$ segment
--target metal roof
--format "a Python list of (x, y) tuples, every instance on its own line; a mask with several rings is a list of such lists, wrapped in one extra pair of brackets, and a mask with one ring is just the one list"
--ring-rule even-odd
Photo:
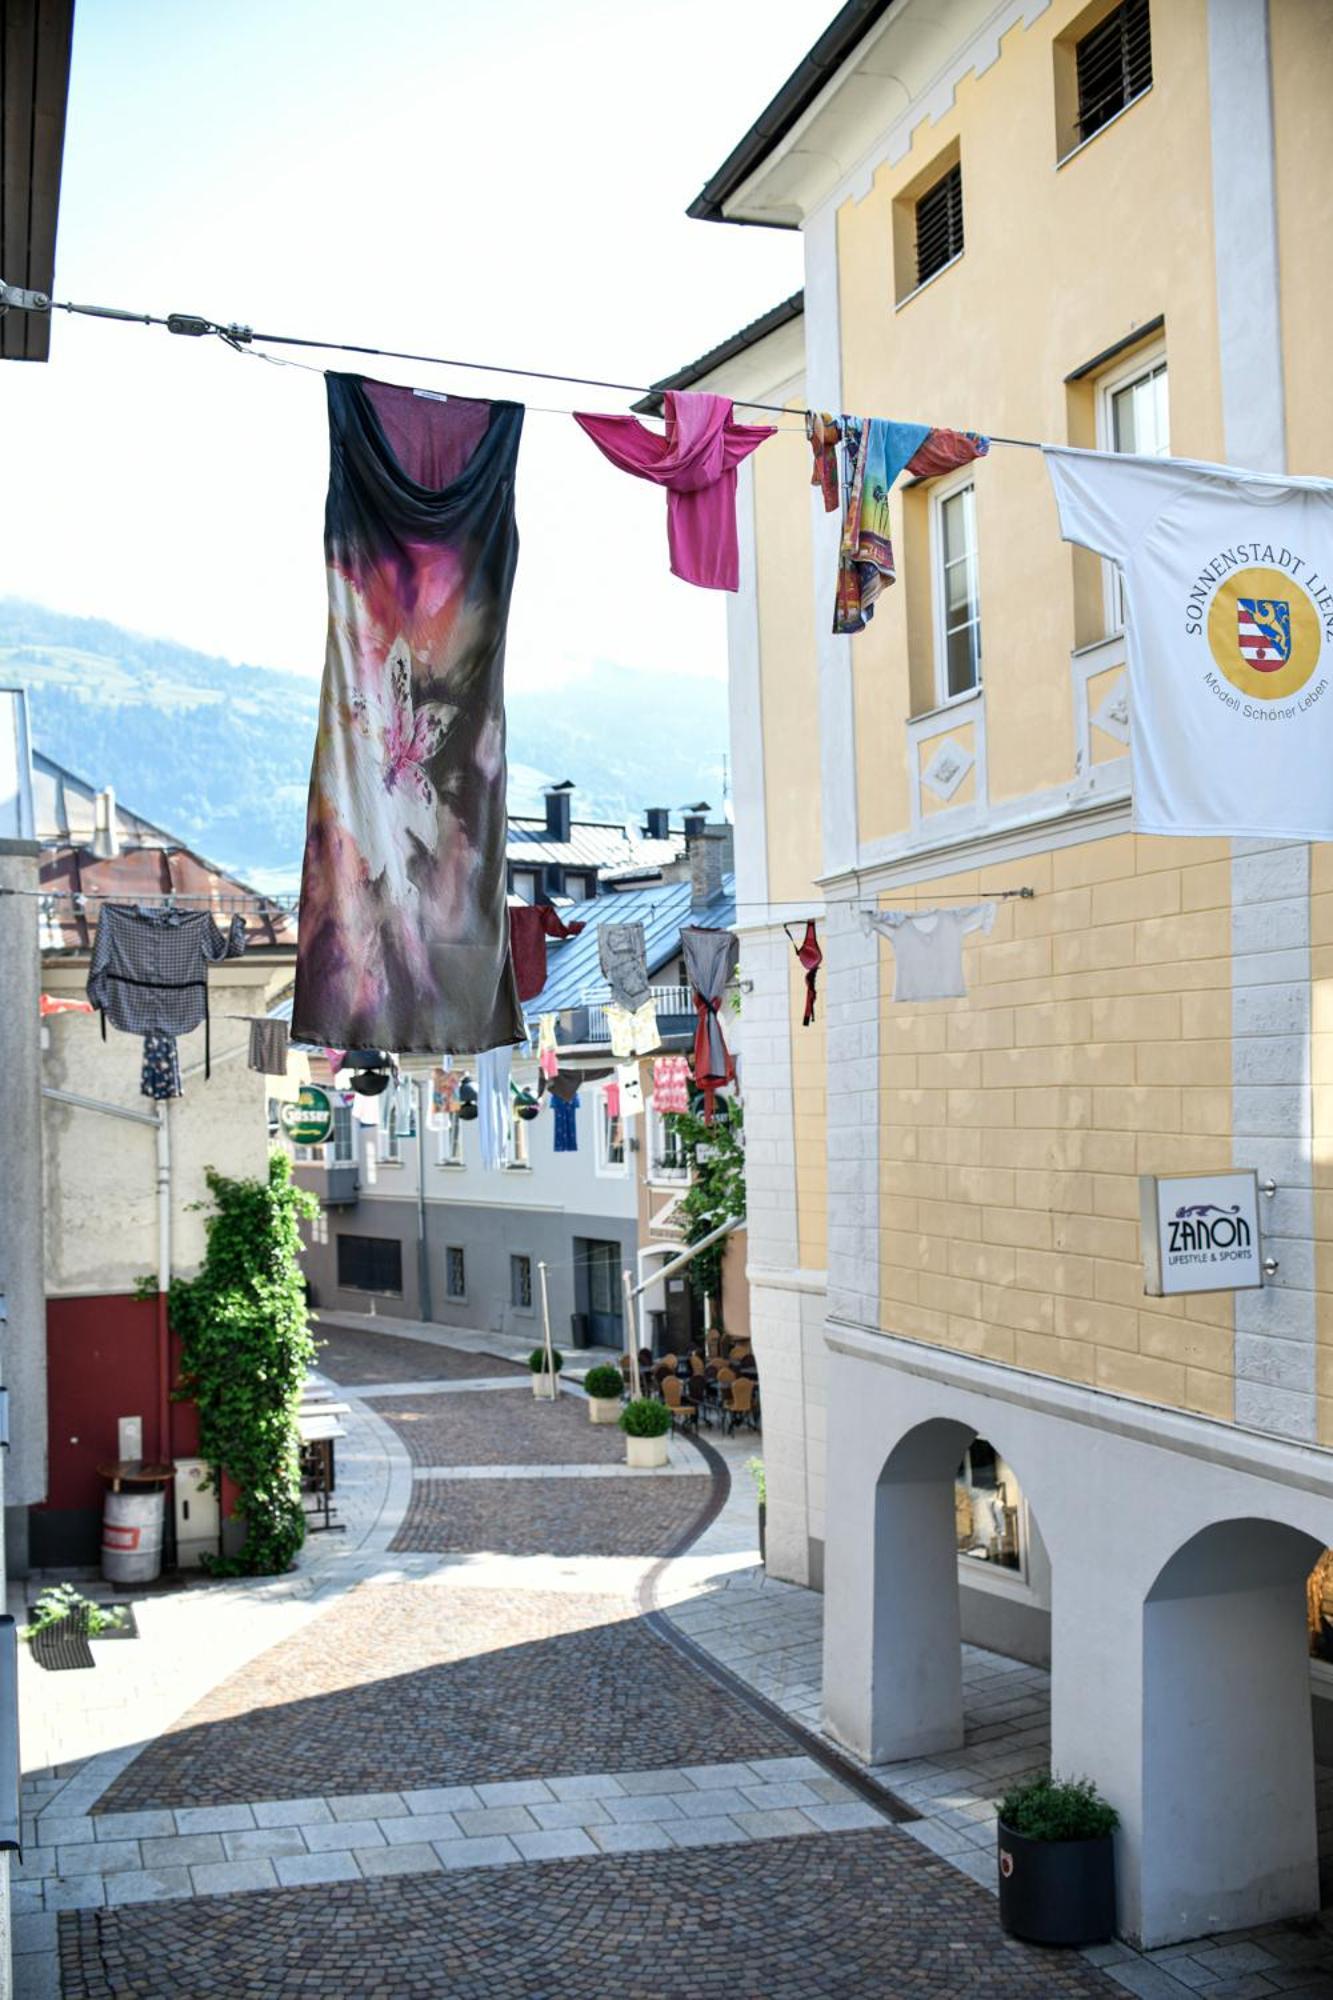
[(685, 850), (685, 835), (680, 831), (663, 840), (648, 839), (623, 823), (572, 821), (568, 843), (550, 839), (544, 816), (510, 816), (506, 848), (507, 861), (518, 866), (550, 864), (605, 871), (628, 867), (660, 867), (680, 858)]
[(662, 411), (664, 393), (669, 390), (687, 389), (785, 325), (803, 315), (804, 306), (802, 289), (721, 342), (702, 356), (654, 384), (650, 392), (631, 406), (637, 414), (659, 415)]
[[(727, 216), (724, 208), (775, 147), (786, 137), (844, 62), (897, 0), (846, 0), (827, 28), (687, 209), (690, 218), (712, 221), (747, 220)], [(764, 222), (750, 226), (795, 227), (791, 224)]]
[(696, 909), (692, 904), (692, 886), (688, 880), (637, 891), (605, 894), (577, 906), (577, 915), (586, 928), (575, 938), (547, 944), (547, 981), (540, 995), (525, 1004), (525, 1012), (531, 1020), (543, 1013), (561, 1013), (587, 1003), (600, 1004), (609, 996), (598, 958), (597, 929), (602, 922), (642, 922), (645, 930), (647, 968), (650, 978), (680, 951), (680, 930), (692, 924), (714, 928), (729, 928), (735, 923), (735, 877), (725, 875), (720, 893)]

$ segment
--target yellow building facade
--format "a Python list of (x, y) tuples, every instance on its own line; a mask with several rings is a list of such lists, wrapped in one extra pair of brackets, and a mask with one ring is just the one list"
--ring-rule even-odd
[[(1121, 1927), (1151, 1943), (1317, 1906), (1311, 1690), (1302, 1580), (1333, 1526), (1333, 864), (1320, 846), (1136, 835), (1121, 583), (1109, 564), (1062, 541), (1039, 441), (1333, 475), (1333, 404), (1324, 385), (1332, 173), (1333, 7), (1328, 0), (896, 0), (843, 13), (693, 206), (698, 217), (802, 230), (805, 297), (675, 379), (792, 411), (741, 474), (742, 583), (729, 624), (740, 925), (747, 978), (746, 1077), (752, 1317), (764, 1384), (770, 1568), (826, 1591), (826, 1728), (876, 1764), (962, 1743), (959, 1635), (1054, 1665), (1054, 1762), (1096, 1776), (1121, 1813)], [(899, 575), (858, 637), (832, 633), (838, 523), (811, 490), (805, 407), (987, 432), (989, 455), (937, 479), (899, 481), (889, 504)], [(1158, 1297), (1146, 1293), (1140, 1177), (1254, 1170), (1270, 1271), (1254, 1290)], [(966, 937), (964, 998), (895, 1003), (895, 954), (867, 914), (994, 904), (992, 925)], [(816, 916), (825, 954), (818, 1022), (803, 1029), (794, 924)]]

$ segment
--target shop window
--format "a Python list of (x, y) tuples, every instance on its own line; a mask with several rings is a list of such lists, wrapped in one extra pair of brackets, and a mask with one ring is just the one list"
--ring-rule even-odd
[(402, 1245), (397, 1239), (341, 1234), (337, 1240), (338, 1284), (340, 1288), (392, 1296), (402, 1296)]
[(532, 1273), (532, 1261), (530, 1255), (514, 1254), (510, 1256), (511, 1305), (516, 1311), (531, 1312), (533, 1308)]
[(1012, 1573), (1022, 1573), (1024, 1565), (1021, 1530), (1022, 1497), (1012, 1471), (986, 1440), (977, 1437), (964, 1455), (955, 1482), (955, 1522), (959, 1557)]
[(933, 499), (934, 538), (935, 649), (938, 705), (974, 692), (981, 680), (981, 635), (975, 495), (974, 483), (970, 478), (943, 488)]
[(445, 1281), (446, 1296), (452, 1300), (461, 1301), (466, 1299), (466, 1277), (465, 1254), (461, 1246), (448, 1246), (446, 1250), (445, 1271)]

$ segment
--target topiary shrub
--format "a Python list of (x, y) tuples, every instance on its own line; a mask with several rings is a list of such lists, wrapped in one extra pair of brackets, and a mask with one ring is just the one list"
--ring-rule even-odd
[(183, 1344), (180, 1394), (198, 1405), (201, 1457), (228, 1474), (240, 1490), (238, 1512), (247, 1534), (237, 1558), (206, 1557), (206, 1566), (218, 1574), (275, 1574), (288, 1570), (305, 1537), (306, 1521), (301, 1499), (297, 1413), (305, 1377), (315, 1358), (300, 1264), (299, 1220), (319, 1214), (318, 1200), (292, 1183), (289, 1156), (281, 1149), (270, 1156), (268, 1180), (233, 1180), (209, 1170), (205, 1178), (216, 1209), (206, 1222), (208, 1248), (204, 1263), (194, 1280), (173, 1279), (169, 1295), (170, 1319)]
[(588, 1397), (604, 1399), (620, 1399), (623, 1383), (620, 1369), (612, 1364), (599, 1364), (589, 1369), (584, 1379), (583, 1386)]
[[(540, 1374), (547, 1369), (547, 1357), (545, 1347), (536, 1347), (531, 1352), (528, 1359), (529, 1370), (534, 1374)], [(553, 1349), (550, 1358), (555, 1372), (559, 1373), (563, 1367), (563, 1356), (561, 1352)]]
[(619, 1418), (619, 1426), (627, 1435), (646, 1438), (662, 1436), (671, 1430), (672, 1420), (671, 1413), (665, 1403), (650, 1398), (641, 1398), (627, 1403)]
[(1043, 1841), (1074, 1841), (1100, 1838), (1112, 1832), (1119, 1823), (1117, 1811), (1099, 1796), (1090, 1779), (1060, 1780), (1048, 1773), (1014, 1788), (999, 1802), (999, 1820), (1004, 1826), (1026, 1838)]

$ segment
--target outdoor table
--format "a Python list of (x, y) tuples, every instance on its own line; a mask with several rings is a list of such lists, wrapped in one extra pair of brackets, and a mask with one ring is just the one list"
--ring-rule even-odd
[(317, 1499), (317, 1506), (312, 1517), (312, 1532), (342, 1532), (346, 1525), (335, 1519), (332, 1504), (335, 1481), (334, 1441), (347, 1435), (332, 1408), (318, 1407), (297, 1411), (297, 1427), (301, 1445), (304, 1478)]

